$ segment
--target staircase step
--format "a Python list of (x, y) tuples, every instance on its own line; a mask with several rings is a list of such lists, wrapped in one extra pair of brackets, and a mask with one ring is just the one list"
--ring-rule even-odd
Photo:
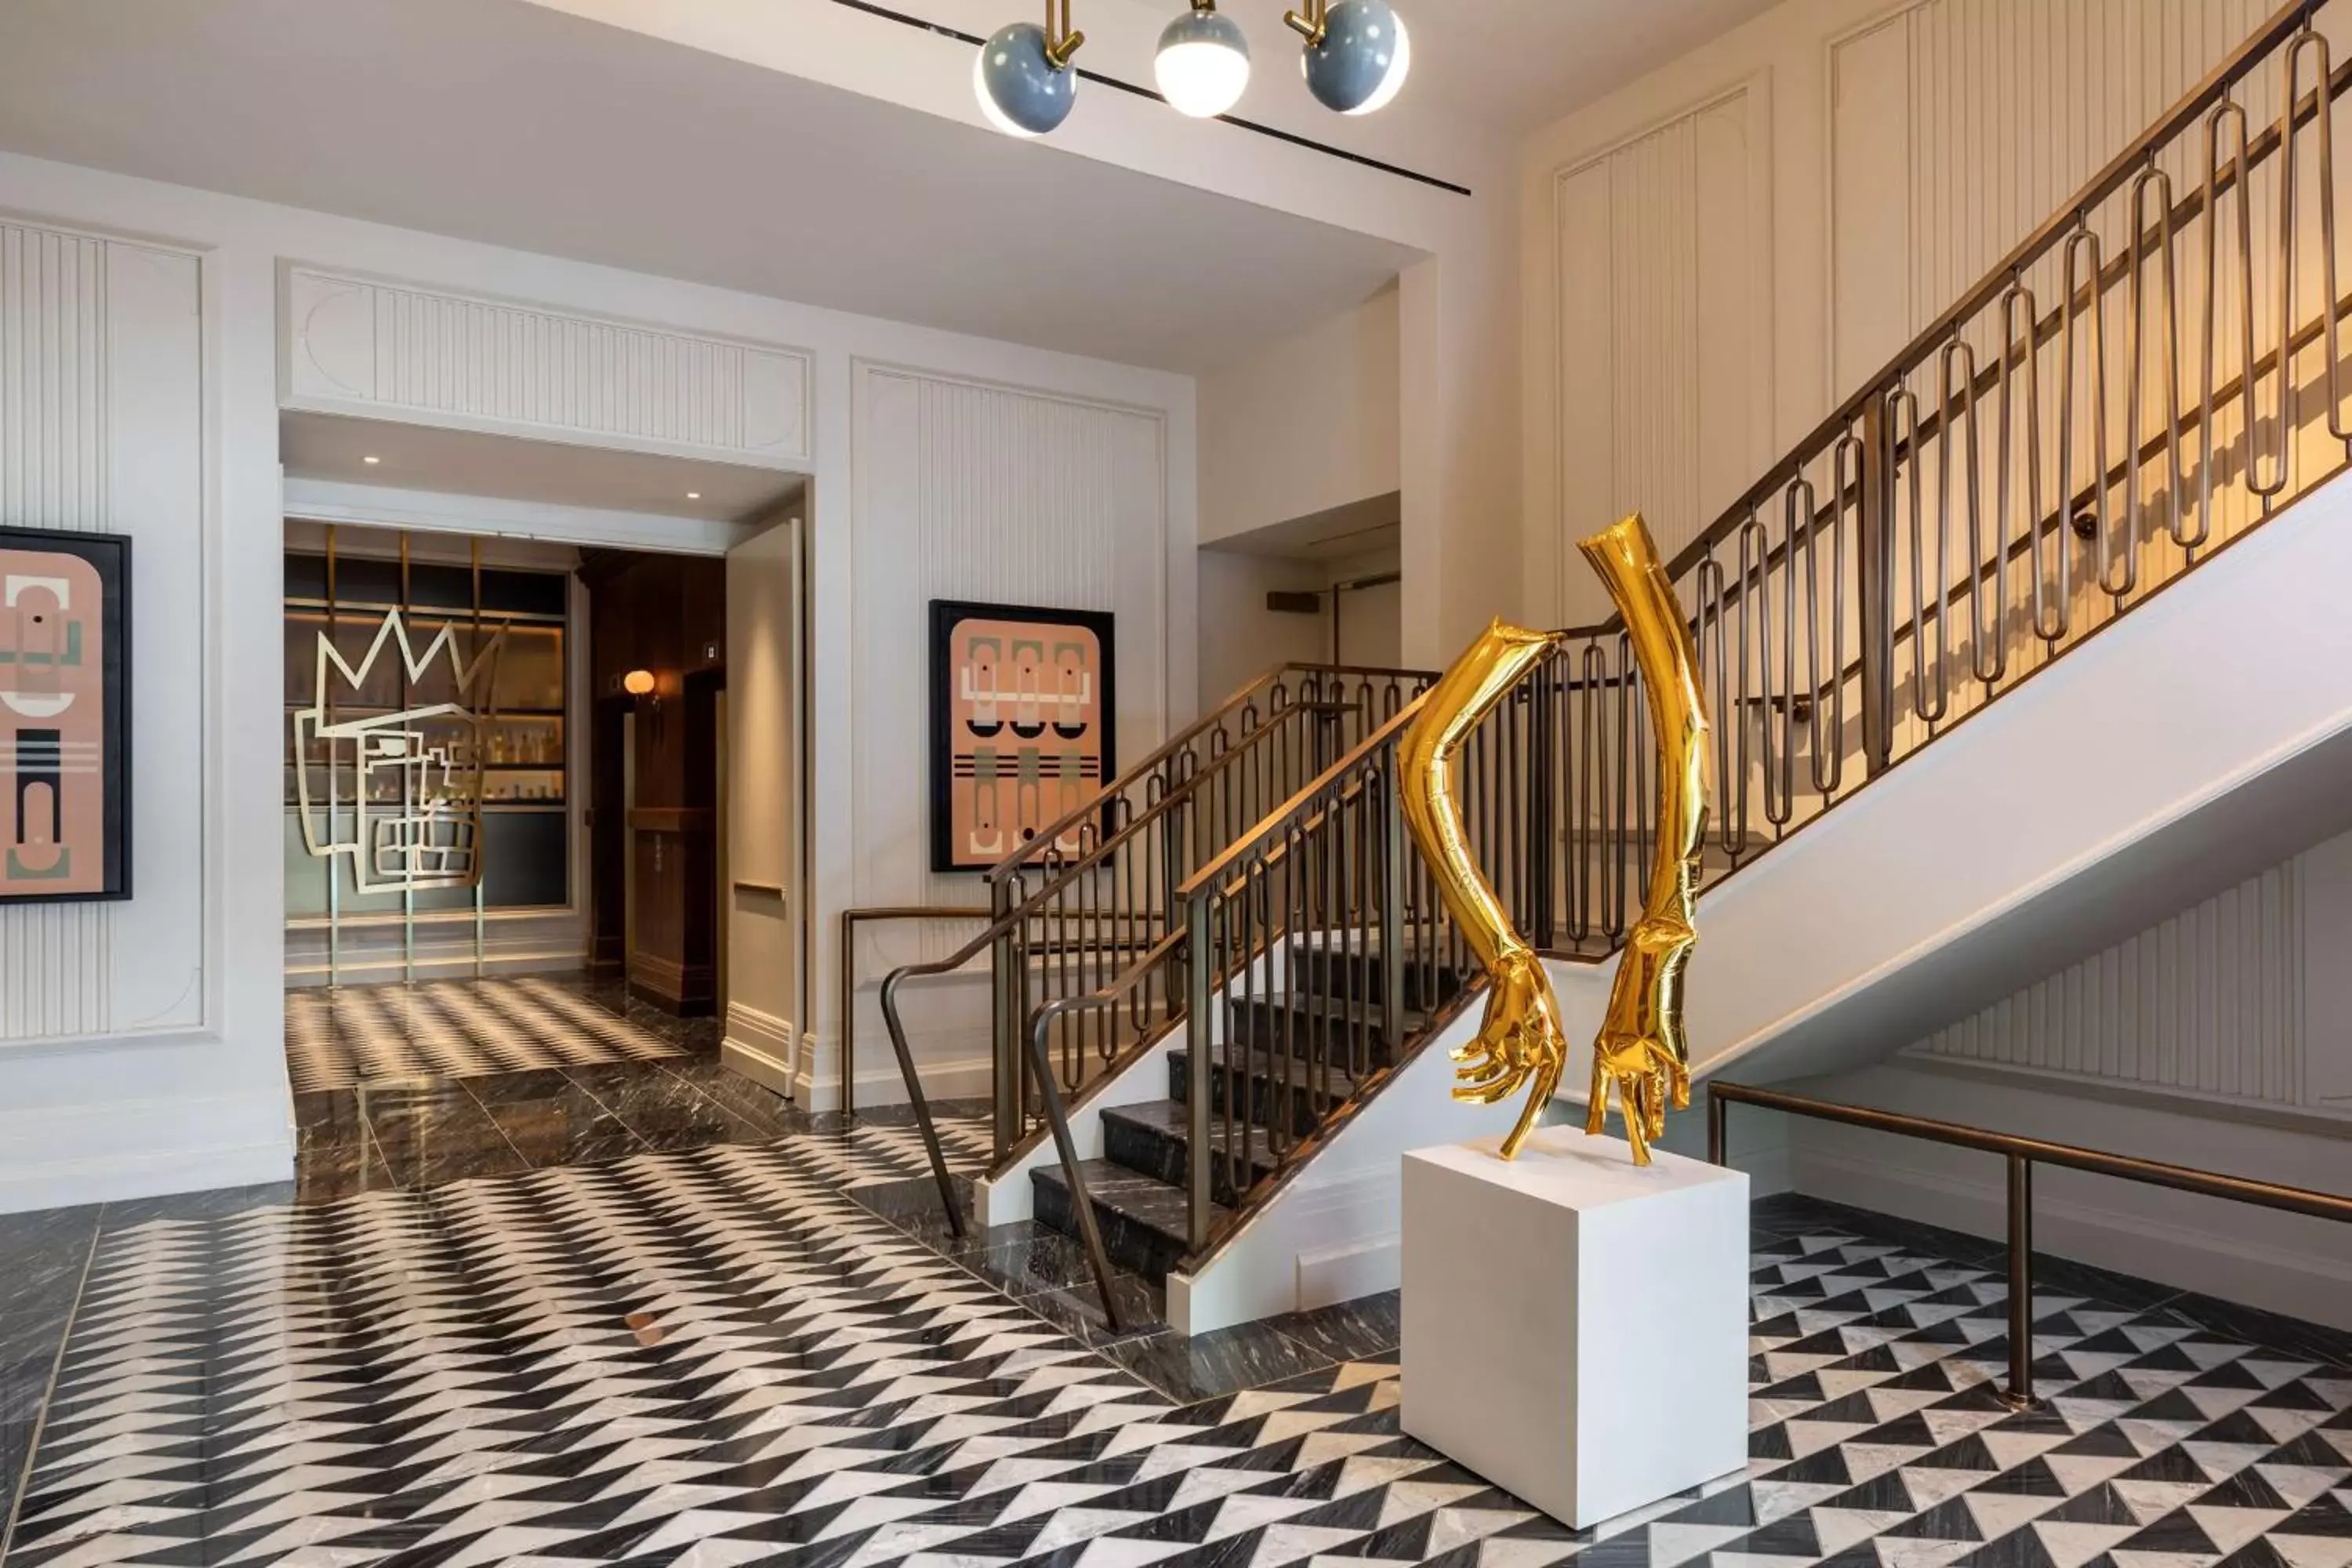
[[(1298, 993), (1375, 1002), (1381, 994), (1384, 972), (1379, 952), (1342, 952), (1302, 943), (1293, 947), (1286, 968), (1292, 990)], [(1445, 965), (1407, 961), (1402, 969), (1405, 1007), (1423, 1016), (1439, 1011), (1461, 994), (1466, 984), (1463, 975)]]
[[(1107, 1254), (1113, 1264), (1157, 1282), (1163, 1281), (1190, 1251), (1190, 1228), (1186, 1193), (1181, 1188), (1103, 1160), (1082, 1161), (1080, 1168)], [(1068, 1183), (1059, 1163), (1050, 1163), (1032, 1169), (1036, 1223), (1074, 1237), (1080, 1234)], [(1210, 1217), (1213, 1226), (1224, 1225), (1232, 1211), (1216, 1205)]]
[[(1188, 1105), (1171, 1100), (1108, 1109), (1102, 1112), (1106, 1157), (1113, 1163), (1182, 1188), (1190, 1178), (1190, 1113)], [(1242, 1191), (1272, 1173), (1280, 1163), (1265, 1129), (1255, 1127), (1240, 1128), (1249, 1169)], [(1213, 1161), (1213, 1196), (1220, 1205), (1234, 1205), (1239, 1198), (1228, 1160)], [(1212, 1117), (1211, 1146), (1222, 1152), (1232, 1146), (1233, 1138), (1221, 1117)]]
[[(1363, 1073), (1394, 1065), (1395, 1053), (1378, 1016), (1349, 1016), (1351, 1008), (1361, 1016), (1372, 1013), (1368, 1004), (1318, 998), (1291, 997), (1232, 1003), (1228, 1008), (1234, 1039), (1277, 1057), (1285, 1051), (1302, 1063), (1318, 1051), (1326, 1053), (1336, 1068), (1360, 1062)], [(1411, 1014), (1402, 1021), (1408, 1029), (1418, 1029), (1422, 1020)]]
[[(1238, 1078), (1247, 1085), (1246, 1098), (1235, 1106), (1245, 1121), (1263, 1126), (1276, 1125), (1275, 1117), (1286, 1109), (1290, 1131), (1301, 1137), (1318, 1129), (1328, 1112), (1354, 1095), (1357, 1080), (1334, 1068), (1328, 1076), (1318, 1075), (1318, 1082), (1327, 1087), (1328, 1093), (1318, 1094), (1305, 1080), (1304, 1065), (1293, 1060), (1286, 1069), (1278, 1058), (1259, 1050), (1231, 1058), (1222, 1047), (1211, 1065), (1212, 1105), (1221, 1110), (1227, 1108), (1227, 1079)], [(1190, 1101), (1189, 1048), (1171, 1051), (1169, 1056), (1170, 1097), (1181, 1103)]]

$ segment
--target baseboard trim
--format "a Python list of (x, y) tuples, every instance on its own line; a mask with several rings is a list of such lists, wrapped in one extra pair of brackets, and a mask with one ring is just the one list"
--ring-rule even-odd
[(107, 1202), (119, 1202), (218, 1189), (292, 1183), (295, 1155), (289, 1141), (278, 1141), (66, 1160), (0, 1171), (0, 1213), (15, 1213)]

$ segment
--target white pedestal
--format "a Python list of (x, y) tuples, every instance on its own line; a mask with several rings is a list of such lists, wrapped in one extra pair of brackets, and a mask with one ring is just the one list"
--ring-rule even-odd
[(1563, 1125), (1537, 1131), (1515, 1163), (1499, 1160), (1497, 1138), (1407, 1153), (1402, 1169), (1402, 1430), (1565, 1523), (1581, 1529), (1746, 1466), (1749, 1185), (1747, 1174), (1654, 1150), (1654, 1165), (1636, 1168), (1625, 1142)]

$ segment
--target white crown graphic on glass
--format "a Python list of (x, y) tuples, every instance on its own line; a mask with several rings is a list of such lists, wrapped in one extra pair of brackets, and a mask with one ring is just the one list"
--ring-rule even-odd
[(485, 729), (494, 714), (493, 682), (505, 636), (503, 627), (479, 637), (470, 662), (460, 662), (456, 626), (442, 626), (418, 655), (400, 612), (385, 615), (356, 666), (347, 662), (330, 630), (319, 633), (312, 705), (293, 713), (295, 773), (304, 845), (312, 858), (349, 860), (354, 889), (361, 893), (475, 887), (482, 878)]

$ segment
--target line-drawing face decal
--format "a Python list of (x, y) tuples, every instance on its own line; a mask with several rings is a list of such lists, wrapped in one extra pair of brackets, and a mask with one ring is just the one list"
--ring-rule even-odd
[[(387, 612), (356, 668), (346, 661), (325, 629), (318, 634), (313, 705), (292, 715), (297, 785), (305, 847), (311, 857), (348, 862), (356, 892), (474, 887), (481, 880), (484, 734), (495, 713), (490, 694), (506, 635), (502, 626), (477, 647), (472, 663), (460, 663), (453, 627), (444, 626), (418, 655), (399, 611)], [(364, 707), (362, 694), (380, 660), (396, 648), (406, 695), (446, 683), (452, 700)]]

